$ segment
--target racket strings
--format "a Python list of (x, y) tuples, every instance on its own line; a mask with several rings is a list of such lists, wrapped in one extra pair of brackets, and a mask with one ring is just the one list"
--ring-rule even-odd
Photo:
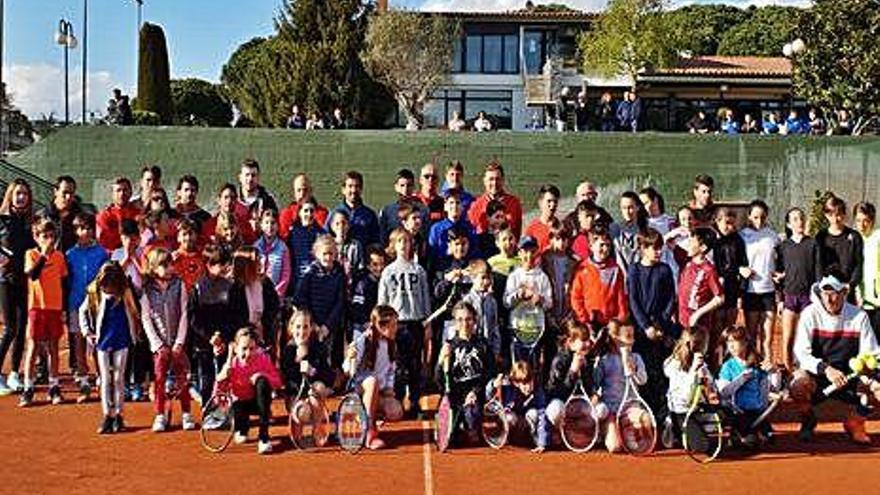
[(640, 404), (637, 403), (623, 407), (619, 416), (621, 432), (624, 444), (631, 453), (648, 453), (653, 450), (656, 439), (656, 429), (651, 412)]

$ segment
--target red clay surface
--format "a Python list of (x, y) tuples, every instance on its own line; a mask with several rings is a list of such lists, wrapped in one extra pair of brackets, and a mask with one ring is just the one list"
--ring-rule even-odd
[(880, 422), (869, 423), (877, 447), (862, 448), (851, 445), (840, 432), (840, 422), (821, 424), (816, 440), (807, 446), (796, 441), (793, 424), (776, 425), (781, 432), (775, 445), (755, 457), (728, 458), (707, 466), (698, 465), (678, 451), (662, 452), (645, 459), (599, 452), (578, 455), (556, 450), (538, 456), (521, 447), (509, 447), (497, 452), (485, 447), (454, 450), (443, 454), (436, 452), (420, 422), (412, 421), (389, 426), (383, 435), (391, 447), (386, 451), (345, 454), (333, 446), (309, 453), (292, 450), (286, 437), (286, 426), (282, 426), (283, 407), (276, 401), (279, 424), (271, 430), (277, 453), (267, 457), (257, 456), (255, 444), (233, 445), (223, 454), (211, 454), (201, 448), (198, 433), (179, 430), (179, 411), (175, 416), (175, 430), (160, 434), (151, 433), (152, 408), (148, 403), (127, 404), (125, 415), (130, 431), (102, 437), (94, 433), (101, 415), (99, 403), (72, 404), (73, 392), (67, 394), (68, 403), (57, 406), (46, 405), (44, 389), (38, 389), (36, 406), (26, 409), (17, 408), (17, 395), (0, 399), (0, 494), (63, 493), (185, 493), (189, 494), (256, 493), (328, 494), (337, 493), (396, 495), (433, 493), (446, 494), (506, 493), (528, 495), (578, 492), (692, 494), (713, 490), (720, 494), (751, 493), (820, 493), (824, 494), (873, 492), (880, 480)]

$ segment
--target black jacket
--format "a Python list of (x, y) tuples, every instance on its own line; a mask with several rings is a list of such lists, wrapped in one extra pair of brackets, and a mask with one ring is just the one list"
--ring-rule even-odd
[[(279, 297), (272, 281), (267, 277), (262, 277), (263, 309), (261, 320), (263, 331), (263, 339), (262, 346), (267, 347), (275, 347), (277, 337), (275, 323), (280, 307)], [(235, 331), (249, 325), (249, 308), (244, 286), (238, 282), (234, 282), (231, 286), (229, 292), (230, 315)]]
[(9, 259), (9, 263), (0, 268), (0, 281), (15, 285), (22, 284), (24, 280), (24, 263), (26, 251), (36, 246), (31, 233), (30, 226), (24, 217), (17, 215), (5, 215), (0, 215), (0, 252)]
[(230, 291), (232, 284), (228, 279), (222, 277), (215, 279), (205, 276), (196, 282), (190, 294), (189, 305), (189, 313), (190, 323), (188, 341), (194, 350), (204, 351), (212, 348), (209, 341), (215, 332), (219, 332), (225, 342), (230, 342), (238, 329), (235, 325), (237, 318), (231, 313), (230, 296)]
[[(481, 336), (475, 335), (467, 341), (456, 336), (450, 340), (451, 350), (449, 377), (449, 393), (450, 401), (455, 405), (460, 405), (471, 391), (475, 392), (481, 403), (488, 383), (495, 376), (494, 359), (487, 341)], [(435, 376), (439, 377), (441, 390), (445, 389), (445, 382), (447, 378), (443, 371), (442, 363), (438, 363)]]
[[(286, 393), (292, 398), (296, 397), (299, 393), (299, 389), (303, 378), (300, 369), (300, 362), (297, 358), (297, 346), (292, 340), (282, 349), (280, 367)], [(330, 388), (333, 384), (335, 375), (328, 365), (328, 357), (326, 347), (313, 338), (309, 343), (307, 356), (305, 358), (316, 372), (313, 376), (309, 377), (310, 383), (321, 382)]]
[(584, 389), (588, 394), (593, 393), (594, 389), (593, 378), (593, 358), (588, 356), (579, 374), (570, 373), (570, 369), (573, 358), (573, 352), (564, 346), (558, 353), (552, 362), (550, 373), (547, 384), (546, 391), (548, 399), (558, 399), (565, 401), (570, 396), (579, 380), (583, 383)]

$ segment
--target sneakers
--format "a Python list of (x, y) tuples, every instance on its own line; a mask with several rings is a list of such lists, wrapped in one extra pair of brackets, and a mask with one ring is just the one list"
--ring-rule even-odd
[(201, 405), (203, 403), (203, 399), (201, 394), (198, 389), (194, 385), (190, 385), (189, 390), (189, 394), (191, 399)]
[(33, 404), (34, 396), (34, 389), (25, 389), (22, 393), (19, 400), (19, 407), (28, 407)]
[(113, 420), (112, 429), (113, 433), (125, 432), (125, 426), (123, 418), (121, 415), (117, 415)]
[(813, 434), (817, 424), (817, 420), (813, 412), (809, 411), (802, 416), (800, 430), (798, 436), (799, 440), (803, 442), (810, 442), (813, 438)]
[(865, 429), (865, 418), (857, 415), (851, 415), (844, 421), (843, 426), (845, 431), (853, 442), (860, 445), (871, 445), (871, 440)]
[(264, 455), (272, 453), (273, 449), (271, 442), (262, 440), (259, 440), (257, 447), (257, 451), (259, 455)]
[(144, 400), (144, 393), (143, 388), (141, 384), (136, 384), (131, 387), (130, 393), (131, 401), (134, 402), (140, 402)]
[(191, 413), (182, 413), (182, 430), (189, 431), (194, 430), (198, 427)]
[(97, 431), (98, 434), (104, 435), (108, 434), (113, 433), (114, 426), (115, 422), (114, 418), (109, 416), (105, 416)]
[(385, 448), (386, 444), (382, 439), (378, 437), (378, 433), (374, 428), (368, 431), (365, 444), (368, 449), (373, 450), (379, 450)]
[(13, 391), (7, 385), (6, 380), (4, 376), (0, 375), (0, 396), (6, 396), (11, 395)]
[(167, 420), (164, 414), (157, 414), (154, 419), (152, 426), (152, 432), (162, 432), (166, 430), (167, 426)]
[(85, 403), (89, 400), (91, 393), (91, 387), (87, 381), (84, 381), (80, 383), (79, 394), (76, 401), (79, 405)]
[(54, 385), (49, 388), (48, 397), (52, 405), (58, 405), (63, 403), (63, 397), (61, 391), (60, 386)]
[(233, 441), (234, 443), (239, 445), (244, 444), (248, 441), (248, 439), (247, 435), (239, 432), (235, 432), (233, 437)]
[(20, 393), (23, 389), (23, 384), (21, 380), (19, 373), (15, 372), (10, 372), (6, 380), (6, 386), (14, 393)]

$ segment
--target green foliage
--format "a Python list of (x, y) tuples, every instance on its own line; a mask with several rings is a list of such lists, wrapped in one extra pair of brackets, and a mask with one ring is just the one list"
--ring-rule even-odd
[(454, 43), (461, 33), (458, 23), (444, 17), (396, 10), (373, 14), (368, 28), (365, 41), (366, 47), (361, 54), (361, 58), (370, 75), (385, 86), (394, 95), (407, 117), (407, 128), (414, 130), (422, 127), (424, 120), (423, 109), (427, 100), (446, 79), (453, 67)]
[(193, 78), (171, 81), (171, 94), (174, 112), (173, 121), (175, 125), (198, 125), (216, 127), (224, 127), (229, 125), (233, 117), (231, 106), (222, 93), (222, 87), (211, 83), (207, 81)]
[(805, 10), (793, 7), (768, 6), (761, 8), (750, 8), (746, 11), (749, 15), (744, 21), (729, 29), (721, 38), (718, 48), (718, 55), (765, 56), (781, 56), (783, 46), (798, 36), (797, 30), (800, 18)]
[(157, 113), (149, 111), (141, 110), (133, 110), (133, 117), (134, 125), (141, 126), (157, 126), (162, 125), (162, 121), (161, 116)]
[(579, 40), (579, 46), (583, 59), (583, 69), (587, 72), (594, 72), (605, 77), (624, 75), (629, 76), (634, 82), (637, 72), (652, 67), (660, 68), (668, 66), (674, 62), (677, 56), (678, 48), (663, 11), (665, 5), (663, 0), (611, 0), (607, 8), (599, 17), (593, 29), (582, 34)]
[(807, 234), (814, 237), (819, 231), (828, 227), (828, 222), (824, 214), (824, 205), (834, 194), (830, 191), (824, 191), (816, 190), (808, 212), (807, 227)]
[(4, 119), (4, 123), (7, 127), (7, 137), (8, 141), (5, 144), (7, 150), (17, 151), (29, 145), (33, 142), (32, 136), (35, 130), (35, 128), (26, 115), (21, 112), (14, 104), (11, 95), (5, 92), (6, 86), (4, 82), (0, 88), (0, 109), (3, 113)]
[(796, 93), (828, 112), (834, 109), (848, 109), (862, 120), (880, 115), (880, 60), (880, 3), (870, 0), (816, 0), (813, 7), (802, 17), (797, 33), (804, 41), (806, 50), (794, 58), (794, 80)]
[(676, 45), (682, 50), (687, 51), (694, 55), (714, 55), (718, 52), (718, 48), (722, 38), (731, 29), (749, 18), (750, 13), (740, 8), (721, 4), (695, 4), (682, 7), (665, 14), (672, 34), (676, 40)]
[(144, 22), (140, 32), (137, 109), (157, 113), (163, 124), (170, 124), (172, 120), (172, 106), (170, 84), (170, 72), (168, 54), (165, 36), (160, 26)]

